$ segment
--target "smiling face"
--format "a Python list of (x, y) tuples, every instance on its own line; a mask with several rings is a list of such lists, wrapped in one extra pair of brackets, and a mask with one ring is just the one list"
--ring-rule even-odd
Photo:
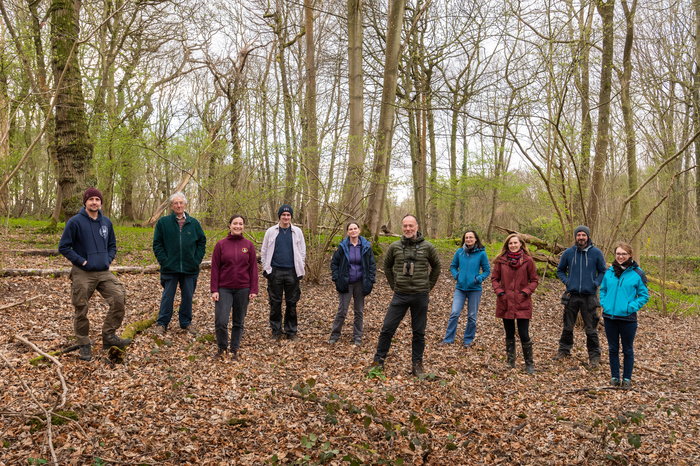
[(615, 253), (615, 257), (616, 261), (620, 264), (622, 264), (630, 258), (630, 254), (626, 251), (624, 249), (617, 247)]
[(239, 217), (235, 217), (231, 222), (229, 226), (231, 234), (234, 235), (240, 235), (243, 233), (244, 229), (244, 223), (243, 218)]
[(585, 247), (588, 242), (588, 235), (584, 232), (579, 231), (576, 235), (576, 244), (580, 247)]
[(517, 236), (513, 236), (508, 242), (508, 247), (509, 251), (514, 253), (518, 252), (521, 248), (522, 247), (522, 243), (521, 242)]
[(172, 201), (170, 205), (171, 209), (176, 215), (176, 216), (181, 217), (184, 212), (186, 204), (184, 199), (180, 197), (175, 197)]
[(470, 248), (474, 246), (476, 242), (476, 238), (473, 232), (466, 232), (464, 236), (464, 244), (465, 244)]
[(406, 216), (402, 221), (402, 230), (405, 238), (409, 239), (413, 238), (416, 234), (418, 230), (418, 224), (416, 219), (412, 216)]
[(93, 197), (88, 198), (85, 204), (86, 210), (90, 213), (96, 214), (100, 209), (101, 207), (101, 202), (102, 202), (100, 198), (96, 196), (91, 196)]
[(347, 232), (348, 236), (353, 240), (358, 238), (360, 234), (360, 229), (358, 225), (353, 223), (351, 223), (348, 227)]
[(292, 215), (288, 212), (283, 212), (281, 216), (280, 217), (280, 226), (283, 228), (287, 228), (289, 227), (291, 223)]

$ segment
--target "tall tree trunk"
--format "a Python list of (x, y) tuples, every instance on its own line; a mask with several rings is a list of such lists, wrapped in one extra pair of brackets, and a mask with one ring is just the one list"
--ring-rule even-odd
[(597, 136), (592, 180), (590, 188), (588, 204), (588, 226), (594, 233), (599, 223), (600, 204), (604, 197), (603, 180), (604, 171), (608, 156), (608, 149), (610, 133), (610, 104), (612, 84), (613, 49), (614, 29), (614, 0), (595, 0), (598, 12), (602, 19), (603, 35), (603, 45), (602, 49), (600, 89), (598, 106), (599, 110)]
[(317, 144), (318, 139), (317, 128), (316, 101), (316, 78), (314, 32), (313, 0), (304, 0), (305, 22), (306, 66), (306, 97), (305, 101), (306, 121), (305, 155), (309, 174), (307, 178), (308, 182), (309, 200), (307, 214), (308, 228), (314, 236), (317, 232), (319, 209), (319, 156)]
[(50, 10), (51, 14), (52, 60), (53, 76), (59, 76), (65, 71), (62, 86), (56, 93), (55, 130), (57, 148), (56, 152), (59, 166), (59, 182), (63, 197), (62, 204), (67, 219), (78, 213), (82, 205), (82, 193), (86, 188), (97, 185), (92, 163), (93, 147), (88, 134), (81, 77), (76, 42), (79, 35), (79, 19), (80, 3), (67, 0), (52, 0)]
[[(438, 234), (438, 206), (437, 167), (437, 160), (435, 133), (435, 129), (434, 116), (432, 106), (432, 91), (428, 88), (427, 104), (426, 108), (427, 118), (427, 127), (430, 144), (430, 154), (431, 158), (430, 167), (430, 174), (428, 184), (430, 189), (429, 194), (429, 205), (430, 225), (429, 234), (431, 238), (437, 238)], [(430, 80), (427, 80), (429, 86)]]
[[(632, 0), (631, 8), (626, 0), (621, 0), (626, 19), (626, 32), (623, 56), (623, 71), (621, 81), (621, 104), (624, 122), (626, 141), (626, 150), (628, 174), (628, 193), (631, 194), (635, 192), (638, 186), (638, 174), (636, 156), (636, 135), (634, 127), (630, 89), (632, 66), (631, 56), (634, 37), (634, 23), (637, 4), (637, 0)], [(639, 199), (636, 195), (630, 202), (630, 220), (633, 227), (637, 227), (640, 222), (640, 214)], [(632, 246), (635, 260), (640, 263), (641, 243), (641, 235), (636, 235), (632, 241)]]
[(457, 164), (456, 149), (459, 111), (455, 107), (455, 102), (457, 99), (457, 91), (453, 91), (453, 102), (451, 110), (450, 143), (450, 164), (449, 168), (450, 174), (450, 199), (447, 223), (447, 228), (446, 233), (447, 237), (453, 237), (455, 228), (455, 220), (458, 194), (457, 189), (458, 182), (457, 179)]
[[(10, 117), (11, 100), (8, 94), (8, 64), (5, 57), (6, 51), (4, 22), (0, 22), (0, 164), (5, 165), (10, 153), (9, 137), (10, 127)], [(4, 215), (7, 208), (8, 190), (3, 190), (0, 194), (0, 215)]]
[[(700, 0), (693, 0), (693, 5), (695, 13), (695, 63), (693, 71), (693, 84), (694, 132), (700, 131)], [(696, 164), (695, 175), (696, 211), (698, 219), (698, 227), (700, 227), (700, 138), (697, 138), (694, 143), (695, 153), (695, 162)]]
[(388, 164), (390, 159), (394, 125), (394, 118), (399, 55), (405, 4), (405, 0), (392, 0), (387, 22), (386, 47), (386, 55), (383, 82), (382, 98), (377, 133), (372, 178), (370, 185), (367, 211), (365, 219), (370, 232), (374, 238), (378, 236), (384, 205), (385, 190), (388, 182)]
[(364, 146), (363, 72), (362, 63), (362, 43), (363, 37), (362, 18), (362, 0), (348, 0), (348, 43), (349, 105), (348, 166), (343, 191), (343, 204), (345, 211), (355, 219), (360, 211), (363, 168), (365, 159)]

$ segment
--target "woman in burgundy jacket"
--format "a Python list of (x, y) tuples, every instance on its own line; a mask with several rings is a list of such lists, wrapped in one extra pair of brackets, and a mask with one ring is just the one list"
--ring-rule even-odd
[(244, 322), (249, 301), (258, 295), (258, 271), (255, 245), (243, 236), (244, 220), (241, 215), (233, 215), (229, 221), (230, 234), (226, 238), (218, 242), (213, 250), (210, 289), (215, 306), (215, 331), (218, 349), (214, 359), (221, 359), (227, 351), (229, 341), (227, 332), (230, 314), (232, 314), (232, 320), (230, 346), (231, 360), (237, 360), (237, 354), (244, 329)]
[(516, 350), (515, 345), (515, 331), (516, 321), (528, 374), (534, 374), (532, 343), (529, 336), (529, 323), (532, 316), (532, 305), (531, 296), (538, 285), (538, 275), (534, 262), (526, 245), (517, 234), (511, 234), (506, 239), (499, 254), (495, 258), (491, 278), (492, 285), (497, 297), (496, 317), (503, 319), (506, 337), (507, 362), (511, 367), (515, 367)]

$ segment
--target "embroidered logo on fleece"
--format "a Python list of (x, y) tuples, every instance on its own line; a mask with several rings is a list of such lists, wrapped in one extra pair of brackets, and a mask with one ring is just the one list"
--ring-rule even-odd
[(243, 249), (242, 247), (242, 252), (245, 253), (249, 252), (248, 251), (248, 249), (244, 247)]
[(100, 229), (100, 235), (105, 239), (107, 239), (108, 235), (108, 228), (104, 225), (102, 225)]

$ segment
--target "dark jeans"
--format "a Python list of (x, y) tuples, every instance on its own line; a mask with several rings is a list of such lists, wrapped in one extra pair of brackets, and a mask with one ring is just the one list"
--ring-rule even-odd
[(157, 325), (167, 328), (172, 318), (174, 298), (179, 284), (181, 293), (181, 300), (178, 313), (179, 317), (179, 323), (181, 328), (186, 328), (191, 324), (192, 318), (192, 300), (196, 287), (199, 274), (167, 274), (161, 273), (160, 278), (163, 289), (157, 322)]
[(339, 339), (341, 333), (342, 327), (345, 321), (351, 298), (354, 300), (354, 314), (353, 339), (361, 339), (363, 332), (363, 320), (364, 298), (362, 283), (361, 281), (349, 284), (349, 291), (346, 293), (338, 293), (339, 299), (339, 307), (334, 321), (332, 327), (331, 334), (331, 338)]
[(572, 293), (569, 301), (564, 310), (563, 321), (563, 329), (559, 344), (559, 351), (569, 354), (574, 342), (573, 332), (579, 310), (585, 326), (585, 331), (587, 338), (587, 347), (589, 358), (600, 358), (601, 352), (597, 330), (598, 318), (596, 310), (598, 300), (596, 295), (585, 295)]
[[(527, 343), (530, 341), (529, 332), (529, 325), (530, 319), (517, 319), (517, 323), (518, 333), (522, 344), (523, 343)], [(515, 328), (516, 324), (515, 319), (502, 319), (503, 321), (506, 336), (506, 340), (515, 340)]]
[(429, 299), (429, 294), (426, 292), (415, 294), (406, 294), (395, 292), (385, 316), (374, 357), (374, 361), (380, 362), (384, 361), (391, 345), (391, 341), (398, 327), (406, 314), (409, 307), (411, 311), (411, 320), (413, 337), (412, 342), (412, 362), (422, 361), (425, 345), (425, 331), (427, 323), (427, 314)]
[(232, 313), (232, 323), (231, 330), (230, 349), (234, 351), (238, 350), (240, 346), (240, 342), (244, 331), (244, 320), (246, 316), (249, 302), (249, 296), (250, 288), (238, 289), (222, 288), (218, 288), (219, 296), (219, 300), (215, 302), (215, 331), (217, 343), (219, 349), (226, 349), (229, 343), (227, 330), (229, 322), (229, 317)]
[[(274, 269), (268, 277), (268, 291), (270, 307), (270, 327), (273, 334), (277, 335), (285, 333), (289, 336), (296, 335), (298, 322), (296, 306), (300, 296), (300, 290), (299, 281), (296, 276), (294, 271), (286, 271)], [(282, 329), (282, 304), (283, 296), (286, 303), (284, 319), (284, 333)]]
[(621, 340), (624, 357), (623, 364), (623, 379), (627, 379), (631, 380), (634, 362), (634, 355), (633, 344), (637, 329), (638, 323), (635, 322), (604, 318), (604, 326), (608, 342), (609, 354), (609, 360), (611, 372), (611, 377), (620, 379), (619, 369), (620, 369), (619, 353)]

